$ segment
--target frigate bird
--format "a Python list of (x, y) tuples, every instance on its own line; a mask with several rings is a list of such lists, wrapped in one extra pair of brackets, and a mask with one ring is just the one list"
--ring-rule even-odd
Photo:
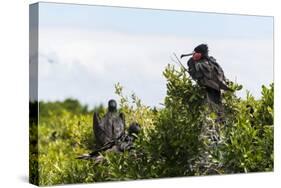
[(192, 56), (187, 62), (188, 67), (188, 71), (192, 79), (194, 79), (200, 85), (205, 86), (208, 100), (217, 104), (221, 104), (221, 90), (228, 90), (232, 91), (233, 90), (229, 88), (226, 83), (226, 79), (223, 70), (214, 57), (208, 55), (209, 50), (207, 45), (205, 44), (201, 44), (194, 48), (193, 53), (187, 54), (183, 54), (182, 53), (181, 58), (192, 55)]

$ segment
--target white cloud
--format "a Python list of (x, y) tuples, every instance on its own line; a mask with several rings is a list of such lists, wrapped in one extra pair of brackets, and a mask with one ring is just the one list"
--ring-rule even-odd
[(59, 28), (53, 29), (41, 28), (39, 36), (39, 53), (55, 58), (54, 63), (47, 63), (46, 58), (40, 57), (39, 78), (39, 98), (45, 100), (54, 100), (58, 99), (62, 100), (66, 97), (75, 97), (90, 105), (102, 103), (106, 104), (108, 99), (114, 97), (114, 84), (120, 82), (128, 92), (133, 91), (149, 105), (158, 105), (163, 99), (166, 93), (165, 86), (165, 81), (162, 72), (167, 64), (171, 62), (170, 57), (174, 51), (178, 54), (191, 52), (195, 46), (201, 43), (208, 43), (210, 48), (210, 54), (215, 56), (223, 68), (227, 77), (234, 81), (236, 77), (238, 82), (243, 84), (245, 88), (250, 90), (255, 96), (259, 96), (260, 88), (261, 84), (267, 84), (273, 81), (273, 41), (269, 40), (264, 40), (230, 39), (226, 40), (202, 38), (196, 39), (191, 36), (183, 37), (171, 36), (133, 35), (121, 33), (97, 32), (91, 32), (86, 30)]

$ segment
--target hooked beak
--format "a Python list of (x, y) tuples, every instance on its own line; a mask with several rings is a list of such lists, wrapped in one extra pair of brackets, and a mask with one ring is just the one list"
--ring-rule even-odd
[(181, 58), (188, 56), (190, 56), (194, 54), (194, 52), (187, 54), (183, 54), (182, 53)]

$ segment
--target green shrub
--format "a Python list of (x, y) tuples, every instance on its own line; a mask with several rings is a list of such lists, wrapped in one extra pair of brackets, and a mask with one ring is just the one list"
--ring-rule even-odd
[[(119, 103), (120, 109), (126, 116), (126, 126), (133, 122), (138, 122), (142, 129), (134, 145), (136, 149), (119, 154), (107, 152), (102, 153), (105, 159), (102, 163), (96, 163), (91, 160), (79, 160), (75, 159), (78, 155), (90, 152), (94, 144), (92, 129), (92, 111), (86, 110), (82, 107), (77, 111), (72, 111), (62, 105), (57, 112), (54, 108), (46, 108), (40, 119), (38, 128), (39, 174), (39, 185), (46, 185), (108, 181), (170, 177), (250, 172), (273, 171), (273, 103), (274, 87), (272, 83), (268, 88), (262, 85), (262, 97), (258, 101), (248, 93), (246, 99), (237, 98), (234, 92), (223, 92), (222, 107), (207, 104), (205, 98), (205, 90), (192, 81), (183, 69), (176, 69), (169, 64), (162, 74), (167, 80), (167, 92), (163, 107), (155, 109), (147, 106), (133, 93), (129, 98), (123, 92), (121, 84), (116, 84), (115, 91), (120, 97)], [(36, 159), (31, 164), (31, 172), (36, 180)], [(230, 82), (230, 87), (234, 90), (240, 90), (243, 86)], [(225, 113), (219, 118), (218, 113), (222, 108)], [(102, 107), (97, 109), (103, 114), (106, 110)], [(36, 132), (34, 126), (31, 131)], [(221, 117), (223, 121), (217, 121)]]

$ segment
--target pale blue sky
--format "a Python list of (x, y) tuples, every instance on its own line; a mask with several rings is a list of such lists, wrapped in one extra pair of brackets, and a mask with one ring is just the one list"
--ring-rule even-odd
[[(172, 11), (95, 6), (46, 3), (40, 3), (39, 14), (40, 29), (39, 34), (39, 99), (44, 100), (62, 100), (66, 97), (74, 97), (91, 106), (100, 103), (105, 103), (110, 98), (115, 98), (113, 84), (121, 81), (128, 93), (134, 91), (148, 105), (154, 106), (162, 102), (165, 95), (165, 81), (162, 75), (163, 68), (169, 63), (172, 52), (181, 53), (191, 52), (195, 46), (201, 43), (208, 43), (211, 55), (215, 56), (226, 72), (226, 76), (243, 84), (258, 98), (261, 84), (267, 84), (273, 81), (273, 17), (257, 16), (234, 15), (180, 11)], [(238, 95), (244, 96), (245, 91)], [(51, 58), (53, 63), (48, 63)]]
[(58, 4), (52, 3), (40, 3), (40, 26), (45, 27), (57, 27), (78, 28), (82, 28), (90, 30), (123, 32), (137, 34), (148, 34), (167, 35), (167, 34), (184, 36), (189, 35), (196, 37), (204, 35), (205, 36), (217, 38), (227, 37), (238, 38), (272, 38), (273, 30), (273, 17), (265, 16), (254, 16), (236, 15), (224, 14), (204, 13), (181, 11), (160, 10), (114, 7), (105, 6)]

